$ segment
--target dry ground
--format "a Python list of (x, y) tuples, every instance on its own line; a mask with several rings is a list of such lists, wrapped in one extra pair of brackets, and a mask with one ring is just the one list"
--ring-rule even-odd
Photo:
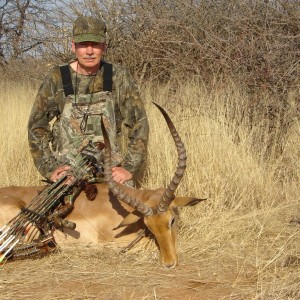
[[(256, 284), (255, 274), (251, 268), (243, 271), (232, 270), (232, 265), (220, 266), (221, 261), (216, 260), (212, 266), (208, 266), (206, 260), (184, 260), (175, 270), (168, 270), (159, 266), (156, 260), (141, 263), (139, 257), (130, 255), (125, 257), (108, 248), (92, 249), (83, 245), (69, 249), (64, 249), (64, 252), (41, 260), (15, 262), (5, 266), (5, 270), (1, 270), (1, 299), (217, 299), (234, 294), (241, 295), (241, 299), (245, 299), (245, 295), (242, 291)], [(201, 262), (205, 264), (202, 268)]]

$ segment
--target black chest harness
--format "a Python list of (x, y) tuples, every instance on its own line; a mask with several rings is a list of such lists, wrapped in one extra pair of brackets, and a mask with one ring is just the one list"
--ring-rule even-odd
[[(72, 82), (70, 69), (68, 64), (60, 66), (60, 70), (62, 79), (63, 86), (65, 97), (74, 94), (74, 88)], [(103, 91), (107, 91), (112, 92), (112, 64), (101, 61), (99, 70), (103, 65), (104, 70), (103, 73)]]

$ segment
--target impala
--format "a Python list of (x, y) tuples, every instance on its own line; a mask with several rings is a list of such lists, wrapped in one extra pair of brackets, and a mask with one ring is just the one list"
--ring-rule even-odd
[[(76, 224), (76, 230), (70, 230), (66, 229), (64, 234), (57, 230), (53, 233), (58, 244), (62, 243), (78, 241), (85, 243), (114, 243), (118, 246), (127, 246), (123, 249), (128, 249), (145, 236), (149, 236), (149, 231), (153, 234), (158, 244), (162, 264), (169, 268), (175, 267), (178, 262), (177, 248), (176, 243), (177, 235), (176, 231), (178, 216), (178, 208), (197, 204), (205, 199), (175, 196), (175, 191), (183, 177), (186, 166), (186, 150), (171, 120), (165, 111), (159, 106), (155, 104), (163, 114), (176, 146), (178, 154), (178, 162), (176, 170), (171, 181), (167, 187), (153, 190), (145, 189), (135, 189), (114, 182), (111, 173), (110, 145), (105, 128), (102, 123), (105, 147), (104, 168), (106, 183), (96, 184), (98, 193), (94, 201), (88, 201), (83, 192), (76, 199), (74, 209), (67, 218)], [(42, 187), (22, 187), (13, 186), (0, 188), (0, 225), (5, 224), (33, 199)], [(66, 237), (67, 232), (70, 236)]]

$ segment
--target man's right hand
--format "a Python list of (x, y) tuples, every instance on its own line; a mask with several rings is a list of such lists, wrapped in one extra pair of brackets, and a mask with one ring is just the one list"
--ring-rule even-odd
[[(60, 166), (55, 169), (52, 173), (50, 177), (50, 179), (52, 182), (56, 182), (58, 180), (62, 177), (68, 174), (68, 172), (71, 168), (71, 166), (66, 165), (64, 166)], [(69, 176), (65, 183), (67, 184), (71, 184), (74, 179), (72, 176)]]

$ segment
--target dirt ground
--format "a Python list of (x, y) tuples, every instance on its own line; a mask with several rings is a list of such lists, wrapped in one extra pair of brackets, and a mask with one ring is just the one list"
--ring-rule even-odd
[(170, 270), (159, 265), (156, 255), (149, 261), (139, 262), (139, 253), (131, 254), (121, 254), (109, 247), (79, 245), (66, 247), (62, 252), (39, 259), (9, 262), (2, 266), (0, 270), (1, 275), (0, 284), (1, 299), (121, 299), (214, 299), (233, 297), (240, 300), (239, 295), (245, 297), (245, 290), (256, 284), (255, 270), (244, 268), (238, 272), (229, 265), (222, 265), (216, 260), (214, 266), (205, 265), (205, 259), (201, 266), (198, 259), (190, 260), (186, 257), (181, 257), (181, 263), (175, 268)]

